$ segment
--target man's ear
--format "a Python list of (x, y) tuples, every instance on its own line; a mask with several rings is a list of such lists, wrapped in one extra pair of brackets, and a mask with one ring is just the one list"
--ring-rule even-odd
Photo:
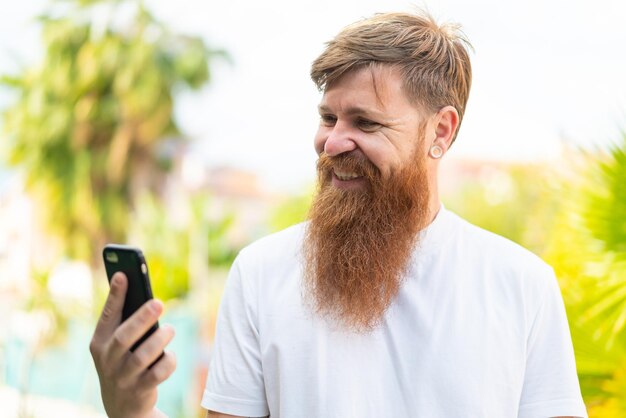
[(437, 145), (442, 148), (444, 155), (452, 143), (454, 136), (459, 125), (459, 118), (457, 110), (452, 106), (448, 105), (439, 110), (434, 117), (434, 129), (435, 137), (430, 145)]

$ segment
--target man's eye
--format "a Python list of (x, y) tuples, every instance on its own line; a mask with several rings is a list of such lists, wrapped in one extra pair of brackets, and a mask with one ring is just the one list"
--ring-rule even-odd
[(367, 131), (370, 130), (374, 130), (382, 126), (378, 123), (367, 119), (359, 119), (357, 122), (358, 127), (363, 130)]
[(320, 117), (321, 123), (325, 126), (334, 126), (336, 122), (336, 117), (332, 115), (321, 115)]

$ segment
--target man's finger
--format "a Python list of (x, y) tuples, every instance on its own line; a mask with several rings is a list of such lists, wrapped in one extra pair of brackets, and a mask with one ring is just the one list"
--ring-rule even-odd
[(110, 291), (99, 319), (94, 334), (94, 340), (99, 341), (104, 341), (111, 337), (121, 322), (123, 306), (127, 289), (127, 277), (122, 273), (117, 271), (111, 280), (111, 284)]
[(163, 303), (155, 298), (145, 303), (116, 329), (110, 342), (109, 353), (109, 361), (114, 363), (126, 355), (132, 346), (157, 322), (159, 317), (163, 311)]
[(138, 376), (148, 369), (151, 364), (155, 362), (164, 351), (165, 347), (169, 344), (174, 336), (174, 329), (167, 325), (160, 328), (146, 340), (131, 354), (127, 357), (125, 363), (119, 376), (120, 380), (129, 381), (136, 380)]
[(176, 366), (176, 357), (172, 352), (166, 351), (161, 359), (152, 367), (144, 372), (140, 377), (141, 386), (145, 390), (150, 390), (167, 379), (175, 370)]

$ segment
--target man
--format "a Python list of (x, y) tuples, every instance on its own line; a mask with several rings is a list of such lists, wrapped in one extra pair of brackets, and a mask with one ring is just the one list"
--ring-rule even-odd
[[(318, 160), (319, 189), (311, 208), (310, 221), (262, 239), (243, 250), (231, 268), (220, 310), (213, 358), (202, 403), (210, 417), (525, 417), (586, 416), (577, 379), (572, 346), (561, 296), (553, 271), (533, 254), (506, 240), (466, 223), (440, 205), (436, 175), (440, 160), (455, 140), (470, 90), (471, 70), (465, 41), (452, 26), (439, 26), (427, 15), (381, 14), (345, 28), (313, 63), (311, 77), (324, 94), (319, 106), (320, 126), (314, 142)], [(172, 330), (164, 326), (133, 353), (128, 350), (163, 310), (159, 301), (148, 304), (119, 326), (126, 278), (117, 275), (90, 347), (100, 376), (104, 404), (111, 417), (160, 417), (154, 407), (157, 387), (175, 368), (171, 353), (147, 370), (174, 335)]]

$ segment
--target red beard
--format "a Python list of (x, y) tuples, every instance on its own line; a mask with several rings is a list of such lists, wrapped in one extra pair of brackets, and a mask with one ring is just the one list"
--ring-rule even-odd
[[(304, 292), (307, 303), (321, 316), (336, 321), (350, 329), (360, 332), (370, 331), (380, 324), (386, 311), (399, 292), (408, 264), (419, 237), (419, 231), (429, 224), (429, 191), (425, 159), (416, 152), (409, 164), (401, 170), (393, 173), (387, 179), (383, 179), (378, 169), (368, 160), (349, 154), (332, 157), (322, 154), (318, 161), (318, 191), (311, 206), (304, 244)], [(366, 187), (356, 190), (342, 190), (331, 185), (333, 169), (360, 174), (367, 180)]]

